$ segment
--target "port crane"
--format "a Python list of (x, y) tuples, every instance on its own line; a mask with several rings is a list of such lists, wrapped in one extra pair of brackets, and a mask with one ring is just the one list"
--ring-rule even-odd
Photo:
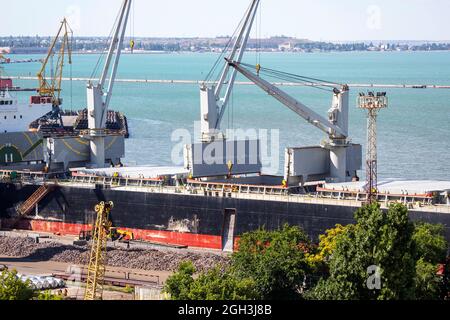
[(103, 285), (106, 269), (108, 233), (112, 223), (109, 218), (109, 214), (113, 207), (113, 202), (102, 202), (95, 207), (95, 211), (97, 215), (93, 230), (92, 239), (92, 244), (88, 268), (88, 272), (84, 300), (101, 300), (103, 292)]
[(279, 76), (281, 72), (265, 68), (257, 67), (257, 75), (248, 69), (247, 65), (227, 59), (228, 64), (241, 74), (260, 88), (269, 95), (273, 97), (308, 122), (328, 135), (328, 140), (322, 143), (322, 147), (330, 150), (330, 176), (341, 181), (346, 181), (348, 174), (346, 166), (347, 148), (349, 144), (348, 139), (348, 123), (349, 101), (349, 89), (347, 85), (336, 86), (332, 89), (333, 95), (332, 106), (328, 113), (328, 120), (311, 109), (301, 102), (269, 82), (261, 78), (259, 72), (274, 72)]
[(91, 166), (95, 168), (100, 168), (105, 167), (105, 157), (106, 117), (111, 99), (122, 49), (132, 2), (132, 0), (124, 0), (119, 13), (115, 27), (113, 28), (112, 37), (110, 41), (110, 45), (100, 77), (96, 83), (91, 79), (87, 85), (87, 95), (88, 121), (89, 133), (86, 137), (90, 140), (91, 160)]
[[(225, 140), (225, 136), (220, 130), (221, 123), (231, 95), (238, 72), (243, 75), (266, 92), (310, 123), (325, 132), (329, 139), (321, 146), (329, 151), (329, 174), (337, 181), (344, 181), (349, 180), (350, 173), (347, 169), (348, 125), (349, 97), (349, 87), (346, 85), (332, 84), (333, 97), (332, 106), (329, 112), (329, 119), (326, 119), (294, 98), (260, 77), (260, 73), (269, 70), (261, 67), (258, 62), (255, 74), (243, 67), (242, 60), (249, 38), (252, 27), (260, 4), (260, 0), (252, 0), (238, 29), (237, 35), (231, 37), (234, 41), (230, 40), (230, 44), (225, 48), (224, 52), (230, 49), (230, 53), (226, 58), (224, 53), (219, 57), (218, 61), (224, 57), (224, 65), (218, 81), (216, 85), (208, 86), (207, 84), (219, 63), (215, 65), (200, 88), (201, 106), (201, 137), (203, 143), (209, 143), (216, 140)], [(320, 85), (325, 86), (324, 80)]]
[[(73, 33), (65, 17), (61, 23), (56, 36), (52, 42), (47, 55), (37, 76), (39, 83), (38, 93), (42, 97), (50, 97), (54, 107), (59, 109), (59, 107), (62, 103), (62, 99), (60, 98), (62, 78), (63, 78), (63, 71), (65, 63), (66, 53), (67, 51), (68, 63), (72, 65), (72, 45), (71, 41)], [(60, 44), (56, 66), (55, 68), (52, 67), (50, 78), (46, 77), (46, 71), (54, 55), (54, 53), (59, 42)]]
[(208, 85), (208, 81), (214, 72), (220, 61), (228, 50), (230, 53), (226, 59), (240, 63), (246, 49), (252, 27), (260, 4), (260, 0), (252, 0), (238, 29), (239, 31), (236, 36), (231, 38), (229, 43), (217, 61), (215, 65), (205, 80), (200, 87), (201, 107), (201, 127), (202, 141), (206, 142), (224, 138), (223, 134), (220, 130), (221, 123), (229, 102), (233, 89), (237, 75), (237, 71), (231, 68), (229, 64), (225, 63), (221, 72), (220, 77), (216, 85)]
[(88, 270), (84, 300), (102, 300), (103, 286), (105, 276), (107, 260), (107, 244), (108, 240), (115, 241), (130, 241), (134, 240), (134, 236), (133, 232), (112, 227), (112, 222), (110, 218), (110, 213), (114, 206), (113, 202), (102, 202), (95, 206), (96, 218), (92, 231), (87, 234), (87, 232), (80, 233), (80, 240), (83, 239), (87, 241), (91, 240), (92, 242)]

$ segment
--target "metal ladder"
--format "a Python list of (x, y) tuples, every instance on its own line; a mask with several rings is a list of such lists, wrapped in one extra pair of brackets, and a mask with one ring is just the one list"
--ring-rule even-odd
[(20, 216), (24, 216), (30, 213), (35, 206), (51, 191), (52, 187), (48, 185), (45, 184), (40, 187), (22, 204), (17, 208), (17, 211)]

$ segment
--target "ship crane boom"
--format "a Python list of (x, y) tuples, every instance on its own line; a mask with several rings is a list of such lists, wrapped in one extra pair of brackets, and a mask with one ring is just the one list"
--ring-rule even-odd
[[(207, 87), (207, 80), (200, 86), (201, 102), (201, 112), (202, 140), (207, 141), (223, 138), (223, 134), (220, 131), (220, 126), (226, 110), (236, 81), (237, 71), (231, 68), (227, 62), (225, 62), (218, 81), (215, 86)], [(241, 62), (247, 46), (251, 30), (257, 14), (260, 3), (260, 0), (252, 0), (239, 27), (233, 42), (230, 39), (230, 47), (224, 50), (231, 49), (226, 59), (234, 61)]]
[[(124, 0), (117, 19), (117, 23), (112, 33), (112, 38), (101, 76), (96, 84), (91, 81), (88, 82), (87, 89), (88, 122), (89, 126), (89, 134), (91, 150), (91, 167), (100, 168), (105, 166), (105, 137), (106, 117), (111, 99), (114, 85), (115, 82), (126, 30), (131, 7), (132, 0)], [(108, 80), (108, 86), (106, 86)]]
[[(323, 141), (321, 145), (322, 148), (329, 150), (329, 177), (331, 177), (336, 181), (346, 181), (350, 179), (349, 161), (347, 161), (347, 154), (352, 151), (348, 148), (350, 145), (348, 137), (349, 91), (348, 85), (337, 85), (333, 90), (333, 96), (332, 105), (328, 113), (328, 119), (320, 115), (299, 101), (283, 91), (274, 85), (263, 79), (259, 75), (252, 72), (236, 61), (226, 60), (229, 65), (268, 94), (273, 97), (308, 122), (328, 135), (328, 141)], [(261, 66), (257, 66), (257, 70), (261, 71)], [(286, 179), (289, 179), (289, 173), (286, 173)]]
[(274, 85), (265, 80), (243, 67), (238, 62), (227, 60), (230, 66), (240, 73), (268, 94), (286, 106), (308, 122), (321, 130), (327, 134), (328, 134), (331, 139), (347, 139), (347, 133), (339, 127), (323, 117), (296, 99), (286, 93)]

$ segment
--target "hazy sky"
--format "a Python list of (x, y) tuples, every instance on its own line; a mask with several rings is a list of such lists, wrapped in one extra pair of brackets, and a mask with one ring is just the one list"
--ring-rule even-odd
[[(450, 0), (262, 0), (262, 27), (261, 36), (286, 35), (317, 40), (450, 40)], [(134, 0), (134, 27), (136, 36), (180, 37), (185, 36), (205, 36), (212, 37), (231, 34), (251, 1), (242, 0)], [(108, 36), (117, 12), (122, 0), (0, 0), (2, 15), (0, 22), (0, 36), (17, 35), (54, 35), (62, 16), (68, 16), (76, 36)]]

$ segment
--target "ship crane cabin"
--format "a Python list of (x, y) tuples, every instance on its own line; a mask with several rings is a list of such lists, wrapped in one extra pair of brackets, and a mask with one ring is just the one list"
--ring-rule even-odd
[[(237, 30), (211, 70), (204, 82), (200, 87), (201, 131), (201, 142), (185, 146), (185, 169), (189, 170), (193, 178), (214, 179), (226, 176), (261, 174), (262, 168), (260, 157), (261, 146), (259, 141), (229, 141), (220, 127), (233, 90), (238, 72), (308, 122), (322, 131), (327, 135), (327, 141), (319, 146), (303, 148), (287, 148), (286, 153), (284, 176), (284, 185), (295, 187), (302, 186), (307, 182), (315, 181), (346, 182), (358, 179), (357, 172), (362, 166), (362, 147), (351, 143), (348, 135), (349, 89), (348, 85), (334, 84), (330, 89), (330, 83), (321, 80), (294, 75), (264, 68), (258, 62), (255, 73), (249, 70), (255, 69), (255, 65), (250, 66), (242, 63), (243, 57), (258, 10), (261, 0), (252, 0)], [(314, 87), (325, 87), (332, 92), (332, 105), (327, 118), (320, 115), (280, 89), (260, 77), (264, 73), (270, 74), (275, 77), (286, 76), (299, 81), (306, 82)], [(211, 164), (205, 151), (210, 149), (218, 150), (222, 155), (222, 161)], [(246, 146), (256, 144), (256, 148), (245, 148), (245, 154), (236, 155), (239, 144)], [(254, 159), (255, 157), (259, 159), (253, 162), (237, 163), (235, 159)], [(232, 155), (228, 154), (231, 147)], [(222, 64), (222, 69), (217, 68)]]

